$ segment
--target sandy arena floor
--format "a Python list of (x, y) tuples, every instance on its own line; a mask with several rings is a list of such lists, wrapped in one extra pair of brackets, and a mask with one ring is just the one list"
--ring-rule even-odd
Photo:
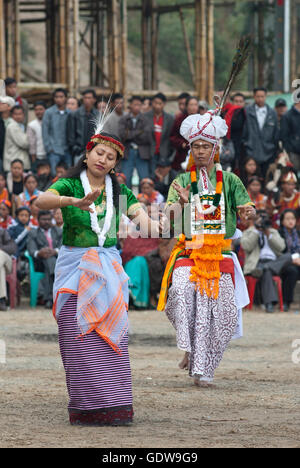
[[(176, 349), (173, 329), (163, 314), (156, 312), (130, 312), (131, 326), (131, 337), (130, 352), (133, 376), (135, 419), (132, 427), (114, 428), (91, 428), (70, 426), (68, 422), (65, 377), (58, 349), (56, 324), (50, 312), (41, 308), (33, 309), (27, 308), (0, 313), (0, 338), (6, 342), (6, 364), (0, 364), (0, 447), (142, 447), (151, 448), (190, 447), (300, 447), (300, 363), (292, 363), (293, 341), (300, 340), (300, 316), (293, 312), (269, 315), (260, 311), (244, 313), (245, 338), (232, 343), (216, 375), (217, 389), (196, 389), (187, 375), (177, 367), (182, 354)], [(295, 352), (299, 362), (300, 353)]]

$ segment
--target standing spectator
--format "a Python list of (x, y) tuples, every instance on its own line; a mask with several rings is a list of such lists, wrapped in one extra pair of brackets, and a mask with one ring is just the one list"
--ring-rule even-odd
[(45, 277), (43, 282), (44, 288), (43, 295), (44, 293), (45, 308), (52, 308), (53, 302), (52, 297), (53, 293), (54, 271), (59, 248), (61, 247), (62, 241), (62, 230), (52, 225), (52, 215), (50, 211), (40, 211), (38, 215), (39, 228), (30, 230), (28, 235), (27, 246), (29, 253), (34, 259), (36, 271), (41, 271), (45, 273)]
[(286, 150), (289, 155), (291, 161), (297, 173), (300, 173), (300, 102), (298, 102), (282, 117), (281, 126), (281, 131), (280, 138), (283, 144), (284, 149)]
[(119, 131), (119, 122), (121, 118), (124, 114), (124, 102), (123, 95), (119, 93), (116, 93), (112, 95), (111, 102), (111, 107), (112, 111), (111, 114), (106, 122), (104, 126), (103, 131), (107, 133), (107, 134), (114, 135), (119, 138), (120, 138)]
[(76, 112), (74, 111), (78, 110), (80, 104), (77, 98), (73, 96), (69, 96), (67, 100), (66, 107), (70, 112)]
[(256, 88), (254, 91), (254, 104), (246, 108), (246, 121), (244, 129), (243, 139), (245, 146), (247, 156), (252, 156), (260, 166), (263, 177), (265, 177), (269, 164), (273, 162), (277, 155), (279, 136), (278, 120), (275, 111), (266, 104), (267, 92), (266, 88)]
[(4, 229), (8, 229), (11, 226), (15, 225), (16, 223), (14, 219), (11, 215), (11, 206), (12, 208), (11, 202), (7, 200), (3, 200), (0, 204), (0, 227)]
[(97, 104), (96, 106), (98, 111), (102, 114), (103, 114), (107, 106), (108, 102), (108, 100), (106, 96), (100, 96), (97, 100)]
[(42, 123), (42, 134), (46, 153), (51, 165), (51, 171), (54, 176), (55, 172), (55, 168), (59, 161), (65, 161), (70, 167), (72, 163), (72, 159), (68, 149), (67, 138), (67, 119), (70, 112), (66, 107), (67, 95), (67, 91), (62, 88), (57, 88), (54, 92), (53, 96), (54, 100), (54, 105), (47, 109), (44, 115)]
[(283, 99), (277, 99), (275, 103), (275, 111), (277, 115), (279, 127), (281, 126), (282, 117), (287, 113), (288, 109), (287, 102)]
[(146, 113), (150, 111), (151, 109), (151, 99), (147, 97), (144, 97), (142, 100), (142, 104), (141, 111), (142, 113)]
[(10, 236), (6, 229), (0, 228), (0, 311), (7, 311), (6, 302), (7, 296), (6, 279), (6, 275), (11, 273), (12, 269), (12, 260), (11, 256), (15, 254), (17, 249), (16, 245), (14, 241)]
[(132, 175), (135, 168), (137, 169), (140, 180), (141, 179), (149, 177), (150, 169), (149, 165), (151, 156), (150, 148), (151, 142), (151, 128), (148, 119), (141, 112), (142, 102), (141, 98), (137, 96), (133, 96), (130, 101), (130, 112), (122, 117), (119, 122), (119, 134), (125, 147), (124, 159), (122, 161), (122, 171), (125, 175), (127, 180), (127, 186), (131, 188)]
[(9, 97), (10, 96), (6, 96), (4, 97), (0, 97), (0, 112), (6, 129), (8, 125), (12, 120), (11, 113), (12, 108), (15, 107), (16, 103), (13, 98)]
[[(178, 107), (179, 111), (179, 114), (185, 114), (186, 116), (186, 113), (187, 99), (191, 97), (189, 93), (183, 92), (177, 98)], [(177, 113), (176, 118), (178, 115)]]
[(3, 81), (5, 81), (6, 91), (6, 95), (11, 97), (15, 100), (16, 104), (17, 105), (18, 105), (24, 109), (24, 113), (25, 119), (24, 121), (26, 127), (27, 126), (28, 118), (28, 114), (29, 108), (27, 100), (21, 97), (18, 93), (17, 85), (17, 81), (13, 78), (8, 77)]
[(228, 106), (228, 111), (226, 112), (225, 119), (229, 129), (228, 131), (227, 138), (233, 142), (235, 155), (233, 166), (233, 170), (238, 167), (241, 168), (244, 166), (244, 150), (242, 141), (243, 139), (243, 134), (246, 120), (245, 107), (246, 103), (245, 96), (241, 93), (236, 93), (232, 98), (232, 104)]
[(199, 112), (200, 115), (204, 115), (209, 109), (208, 103), (206, 101), (202, 100), (200, 100), (198, 104)]
[[(185, 160), (188, 153), (188, 144), (186, 140), (181, 136), (180, 132), (180, 128), (183, 121), (187, 116), (198, 113), (198, 99), (195, 97), (188, 97), (186, 100), (186, 107), (184, 112), (182, 112), (176, 116), (173, 125), (170, 136), (170, 140), (172, 145), (176, 150), (176, 154), (174, 160), (172, 164), (172, 168), (177, 171), (182, 170), (181, 165)], [(180, 99), (178, 97), (179, 102), (183, 102), (184, 98)]]
[(17, 250), (16, 255), (17, 258), (24, 254), (27, 246), (27, 237), (30, 230), (29, 222), (30, 218), (30, 208), (23, 206), (17, 209), (16, 216), (17, 222), (14, 226), (9, 227), (8, 232), (11, 237), (15, 242), (17, 246)]
[(95, 107), (96, 99), (96, 95), (95, 91), (91, 89), (87, 89), (82, 94), (83, 97), (82, 104), (78, 110), (69, 114), (67, 122), (67, 137), (69, 150), (73, 158), (75, 164), (84, 151), (87, 143), (89, 142), (91, 137), (94, 133), (94, 120), (99, 116), (99, 112)]
[(5, 174), (0, 172), (0, 202), (4, 200), (9, 200), (9, 195), (8, 191), (6, 187), (6, 181)]
[(30, 201), (32, 197), (32, 196), (36, 195), (37, 196), (41, 193), (37, 188), (38, 184), (38, 180), (36, 176), (33, 174), (29, 174), (25, 177), (24, 182), (24, 192), (23, 192), (18, 196), (17, 203), (17, 207), (19, 208), (22, 206), (30, 206)]
[(47, 190), (52, 184), (52, 180), (53, 180), (51, 173), (51, 168), (50, 163), (46, 160), (42, 160), (37, 163), (37, 170), (38, 190), (39, 190), (43, 192)]
[(151, 149), (151, 177), (155, 177), (155, 171), (158, 163), (163, 163), (170, 162), (174, 155), (174, 151), (171, 145), (170, 138), (171, 131), (173, 126), (174, 118), (169, 114), (164, 111), (167, 100), (165, 94), (159, 93), (152, 98), (152, 110), (144, 115), (148, 120), (152, 130)]
[(31, 166), (29, 155), (29, 144), (27, 135), (25, 131), (24, 118), (24, 109), (20, 106), (16, 106), (11, 110), (12, 120), (9, 124), (6, 130), (5, 140), (4, 155), (4, 170), (9, 171), (12, 160), (18, 159), (22, 161), (24, 165), (25, 170), (29, 170)]
[(284, 310), (288, 311), (294, 300), (294, 292), (297, 281), (300, 280), (300, 232), (297, 232), (296, 225), (297, 218), (296, 217), (296, 211), (287, 209), (281, 215), (279, 232), (281, 236), (285, 241), (286, 245), (286, 250), (284, 251), (294, 256), (293, 262), (288, 265), (282, 272), (281, 276), (283, 281), (283, 294)]
[(46, 110), (46, 104), (42, 101), (37, 101), (34, 105), (34, 110), (36, 118), (28, 124), (27, 129), (27, 133), (29, 144), (29, 152), (31, 159), (31, 163), (35, 165), (37, 160), (42, 160), (46, 158), (46, 153), (43, 142), (42, 131), (42, 121), (44, 114)]

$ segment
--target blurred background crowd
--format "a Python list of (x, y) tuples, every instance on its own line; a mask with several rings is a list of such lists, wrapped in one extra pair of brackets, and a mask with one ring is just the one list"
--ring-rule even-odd
[[(21, 297), (31, 294), (31, 303), (52, 307), (52, 289), (56, 259), (62, 240), (63, 219), (60, 210), (53, 212), (39, 211), (35, 203), (39, 193), (45, 191), (60, 177), (66, 177), (68, 168), (77, 162), (93, 132), (92, 120), (108, 106), (112, 113), (103, 131), (117, 137), (125, 145), (125, 157), (118, 170), (118, 181), (133, 189), (139, 200), (150, 213), (162, 210), (171, 184), (175, 177), (184, 170), (189, 148), (179, 131), (182, 122), (188, 115), (207, 112), (209, 105), (184, 92), (178, 96), (178, 111), (173, 115), (165, 111), (167, 100), (163, 93), (157, 93), (152, 99), (134, 95), (126, 104), (121, 94), (113, 94), (109, 100), (103, 96), (97, 97), (93, 89), (85, 89), (80, 101), (61, 87), (53, 92), (53, 105), (47, 108), (43, 101), (35, 102), (33, 109), (29, 109), (27, 101), (19, 95), (16, 79), (8, 77), (5, 81), (6, 95), (0, 99), (0, 310), (7, 310), (7, 306), (13, 307)], [(232, 243), (240, 260), (255, 302), (263, 304), (267, 312), (273, 312), (277, 302), (285, 312), (297, 303), (300, 268), (299, 260), (294, 258), (294, 254), (300, 254), (300, 102), (289, 107), (284, 99), (277, 99), (274, 109), (267, 104), (267, 89), (261, 87), (254, 90), (252, 99), (248, 101), (242, 93), (233, 94), (224, 107), (223, 114), (229, 128), (227, 136), (223, 141), (221, 155), (223, 170), (231, 171), (240, 177), (257, 209), (257, 219), (244, 225), (239, 221), (238, 226), (242, 233), (242, 238)], [(131, 306), (138, 309), (156, 308), (162, 275), (174, 243), (174, 239), (149, 239), (135, 238), (132, 243), (130, 220), (123, 218), (120, 235), (119, 245), (126, 271), (130, 278)]]

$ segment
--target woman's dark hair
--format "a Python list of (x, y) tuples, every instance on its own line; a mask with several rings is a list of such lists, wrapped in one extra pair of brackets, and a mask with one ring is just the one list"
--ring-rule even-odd
[(258, 176), (254, 176), (250, 178), (247, 183), (247, 188), (254, 182), (258, 182), (262, 187), (262, 182), (260, 178)]
[(193, 96), (189, 96), (186, 101), (186, 108), (187, 108), (189, 103), (191, 103), (189, 102), (193, 100), (197, 101), (198, 104), (198, 100), (197, 97)]
[(285, 210), (281, 213), (280, 220), (280, 226), (284, 226), (283, 225), (284, 218), (287, 213), (292, 213), (295, 217), (296, 221), (297, 219), (297, 215), (295, 210), (291, 209), (287, 209)]
[[(84, 161), (86, 158), (86, 151), (81, 157), (75, 166), (71, 167), (66, 174), (66, 178), (79, 178), (82, 171), (88, 167)], [(121, 193), (120, 186), (115, 173), (110, 173), (112, 181), (113, 191), (113, 203), (116, 210), (119, 208), (119, 197)], [(112, 135), (102, 132), (101, 134), (119, 141), (119, 140), (116, 136)], [(117, 153), (117, 166), (121, 158), (118, 152)]]
[(28, 173), (24, 179), (24, 185), (25, 185), (28, 179), (32, 177), (32, 179), (33, 177), (38, 184), (38, 180), (37, 178), (34, 174), (30, 173), (29, 175)]
[(246, 166), (249, 161), (252, 160), (255, 162), (256, 166), (256, 171), (254, 175), (252, 177), (256, 176), (260, 178), (261, 178), (261, 173), (260, 168), (258, 164), (252, 156), (248, 156), (243, 163), (243, 165), (240, 172), (240, 178), (245, 186), (247, 186), (248, 182), (248, 176), (246, 170)]

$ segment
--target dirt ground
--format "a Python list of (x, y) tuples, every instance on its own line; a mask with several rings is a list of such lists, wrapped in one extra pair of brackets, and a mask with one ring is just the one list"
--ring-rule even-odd
[(113, 428), (90, 428), (69, 426), (67, 408), (68, 401), (64, 373), (58, 349), (56, 324), (50, 312), (41, 308), (33, 309), (28, 307), (6, 312), (0, 312), (0, 338), (6, 343), (6, 364), (0, 364), (0, 447), (74, 447), (119, 448), (140, 447), (151, 448), (254, 447), (300, 447), (300, 364), (292, 363), (293, 341), (300, 338), (300, 315), (294, 312), (269, 315), (261, 311), (246, 312), (244, 316), (245, 338), (232, 342), (216, 375), (216, 389), (196, 389), (189, 377), (177, 367), (182, 353), (176, 349), (173, 329), (163, 314), (158, 312), (130, 312), (131, 332), (130, 354), (132, 367), (135, 417), (133, 425), (129, 427)]

